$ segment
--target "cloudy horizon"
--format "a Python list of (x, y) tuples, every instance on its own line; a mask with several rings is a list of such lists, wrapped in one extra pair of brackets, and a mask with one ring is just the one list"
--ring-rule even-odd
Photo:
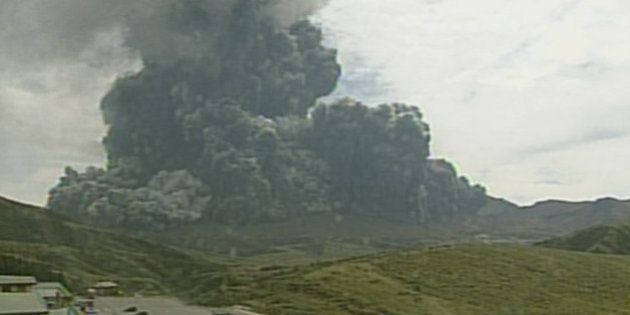
[[(571, 0), (533, 1), (484, 0), (465, 4), (456, 0), (430, 1), (398, 0), (385, 3), (373, 0), (363, 1), (359, 8), (353, 0), (335, 0), (322, 13), (321, 20), (338, 47), (342, 64), (361, 62), (359, 72), (378, 77), (354, 82), (378, 82), (387, 88), (387, 97), (366, 97), (378, 103), (384, 100), (408, 102), (420, 106), (432, 130), (432, 150), (434, 155), (454, 161), (462, 173), (487, 187), (492, 195), (506, 198), (522, 205), (548, 199), (591, 200), (606, 196), (630, 198), (630, 177), (622, 171), (622, 164), (630, 160), (630, 126), (624, 122), (630, 113), (627, 103), (630, 98), (630, 39), (625, 35), (630, 29), (630, 21), (624, 18), (630, 11), (630, 3), (614, 0), (592, 2)], [(356, 86), (346, 78), (346, 87)], [(364, 86), (358, 91), (366, 91), (370, 86)]]
[[(530, 1), (486, 0), (464, 5), (460, 1), (368, 0), (334, 0), (315, 17), (325, 28), (330, 43), (338, 48), (344, 75), (335, 96), (351, 95), (371, 104), (402, 101), (420, 106), (431, 128), (433, 155), (454, 161), (461, 173), (489, 188), (490, 194), (523, 204), (551, 198), (574, 200), (594, 199), (603, 196), (630, 197), (630, 176), (623, 173), (621, 166), (630, 159), (630, 127), (623, 121), (630, 111), (626, 103), (629, 98), (630, 42), (626, 37), (630, 24), (624, 17), (630, 12), (630, 3), (618, 0), (590, 2), (572, 0)], [(72, 58), (60, 58), (54, 43), (23, 37), (46, 29), (46, 19), (44, 14), (39, 20), (17, 22), (12, 30), (0, 30), (0, 39), (15, 48), (0, 50), (0, 173), (0, 195), (38, 204), (44, 204), (48, 189), (54, 185), (66, 165), (79, 168), (104, 164), (104, 154), (99, 142), (105, 131), (99, 109), (99, 101), (116, 77), (141, 66), (132, 51), (122, 48), (116, 32), (103, 32), (80, 48)], [(0, 20), (8, 21), (9, 12), (5, 11)]]

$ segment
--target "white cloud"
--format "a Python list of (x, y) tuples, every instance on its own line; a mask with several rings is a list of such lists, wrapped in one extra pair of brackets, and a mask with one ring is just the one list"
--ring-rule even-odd
[(461, 170), (475, 181), (487, 185), (492, 193), (523, 203), (549, 198), (583, 199), (607, 195), (630, 197), (630, 176), (620, 173), (623, 163), (630, 160), (630, 126), (626, 123), (630, 113), (627, 104), (630, 99), (630, 27), (630, 3), (622, 0), (583, 1), (571, 0), (546, 0), (524, 1), (490, 0), (475, 1), (361, 0), (335, 0), (322, 12), (320, 18), (333, 34), (342, 56), (349, 51), (365, 60), (361, 66), (373, 65), (382, 82), (388, 83), (391, 100), (411, 102), (422, 107), (432, 128), (434, 154), (454, 160)]
[[(0, 54), (0, 66), (6, 71), (0, 71), (0, 195), (38, 204), (44, 204), (49, 189), (55, 185), (65, 166), (72, 166), (81, 169), (89, 165), (103, 165), (105, 156), (100, 142), (105, 132), (99, 108), (100, 100), (110, 87), (117, 75), (138, 68), (138, 59), (120, 46), (120, 37), (115, 33), (98, 35), (93, 44), (87, 43), (84, 50), (76, 53), (76, 59), (61, 59), (51, 55), (48, 63), (31, 56), (16, 58)], [(31, 46), (23, 43), (17, 45)]]

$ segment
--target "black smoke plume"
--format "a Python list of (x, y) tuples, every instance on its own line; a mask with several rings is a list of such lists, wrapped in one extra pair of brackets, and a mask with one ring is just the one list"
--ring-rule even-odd
[(341, 73), (335, 51), (322, 45), (322, 31), (305, 19), (322, 1), (198, 0), (162, 0), (158, 1), (117, 1), (81, 3), (85, 10), (104, 10), (104, 17), (94, 16), (101, 28), (114, 27), (120, 29), (125, 46), (140, 55), (143, 65), (141, 71), (119, 78), (100, 104), (108, 132), (103, 142), (108, 156), (106, 169), (88, 168), (83, 174), (69, 168), (59, 184), (50, 191), (49, 208), (95, 224), (160, 229), (205, 219), (233, 223), (283, 218), (317, 211), (354, 211), (398, 218), (411, 218), (423, 222), (440, 215), (440, 210), (430, 205), (446, 203), (450, 213), (475, 211), (478, 207), (465, 201), (485, 198), (482, 188), (472, 189), (449, 165), (438, 171), (428, 159), (428, 128), (417, 108), (398, 104), (370, 108), (353, 100), (343, 100), (331, 105), (316, 105), (317, 99), (332, 92)]

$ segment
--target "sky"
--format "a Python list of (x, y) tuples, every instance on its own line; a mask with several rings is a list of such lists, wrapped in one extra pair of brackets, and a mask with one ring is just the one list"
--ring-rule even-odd
[[(624, 172), (624, 162), (630, 161), (630, 125), (625, 122), (630, 116), (630, 67), (630, 2), (623, 0), (578, 1), (572, 0), (332, 0), (314, 19), (324, 27), (329, 45), (337, 47), (344, 74), (334, 97), (351, 95), (371, 104), (400, 101), (420, 106), (431, 128), (433, 157), (445, 157), (454, 162), (461, 173), (488, 188), (489, 193), (522, 204), (548, 199), (584, 200), (607, 196), (630, 199), (630, 172)], [(0, 78), (0, 195), (38, 204), (44, 204), (48, 189), (54, 185), (66, 165), (81, 169), (89, 165), (104, 165), (104, 154), (99, 142), (105, 132), (98, 107), (100, 100), (116, 77), (140, 67), (136, 54), (121, 46), (121, 36), (114, 31), (93, 31), (97, 36), (92, 38), (77, 30), (99, 27), (90, 18), (64, 21), (61, 27), (50, 20), (50, 10), (63, 10), (63, 7), (42, 8), (35, 17), (27, 18), (4, 7), (0, 14)], [(53, 29), (63, 36), (49, 37)]]

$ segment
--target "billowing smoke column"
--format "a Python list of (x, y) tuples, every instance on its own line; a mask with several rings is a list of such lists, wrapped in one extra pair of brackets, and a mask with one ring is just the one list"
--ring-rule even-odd
[[(316, 211), (359, 211), (378, 215), (415, 218), (421, 222), (435, 216), (439, 209), (431, 209), (432, 199), (426, 196), (432, 192), (453, 212), (471, 211), (462, 192), (474, 191), (470, 199), (485, 199), (483, 189), (471, 189), (466, 181), (457, 177), (454, 169), (445, 167), (447, 174), (432, 171), (428, 160), (428, 128), (416, 108), (397, 104), (370, 108), (351, 100), (342, 100), (332, 105), (318, 105), (311, 116), (306, 115), (319, 98), (333, 91), (340, 73), (335, 51), (322, 46), (322, 32), (305, 19), (322, 1), (292, 1), (224, 0), (202, 1), (161, 0), (157, 1), (111, 1), (114, 18), (123, 31), (125, 45), (139, 53), (144, 65), (141, 71), (119, 79), (100, 104), (109, 130), (104, 140), (109, 162), (105, 169), (88, 168), (83, 174), (68, 168), (65, 175), (50, 193), (49, 208), (94, 224), (159, 229), (204, 219), (230, 223), (280, 218)], [(430, 180), (435, 172), (444, 183)]]
[[(131, 2), (129, 12), (140, 12), (136, 16), (119, 18), (125, 29), (125, 44), (139, 53), (145, 66), (140, 72), (118, 80), (101, 104), (105, 122), (110, 128), (104, 141), (109, 161), (106, 170), (91, 168), (81, 175), (69, 168), (59, 185), (51, 191), (49, 206), (53, 211), (71, 212), (94, 223), (119, 224), (150, 223), (153, 229), (163, 224), (198, 220), (203, 214), (232, 220), (243, 218), (243, 213), (250, 213), (249, 220), (258, 213), (277, 211), (274, 197), (281, 188), (270, 172), (290, 172), (282, 168), (300, 168), (296, 166), (271, 165), (285, 163), (272, 155), (278, 150), (277, 124), (270, 119), (281, 116), (304, 117), (317, 98), (332, 91), (341, 72), (334, 51), (323, 47), (321, 32), (306, 21), (295, 22), (299, 18), (303, 18), (320, 3), (316, 1), (257, 1), (253, 0), (187, 1), (169, 1)], [(114, 3), (110, 8), (121, 11), (123, 3)], [(302, 189), (295, 197), (308, 192)], [(307, 170), (296, 169), (298, 174)]]

